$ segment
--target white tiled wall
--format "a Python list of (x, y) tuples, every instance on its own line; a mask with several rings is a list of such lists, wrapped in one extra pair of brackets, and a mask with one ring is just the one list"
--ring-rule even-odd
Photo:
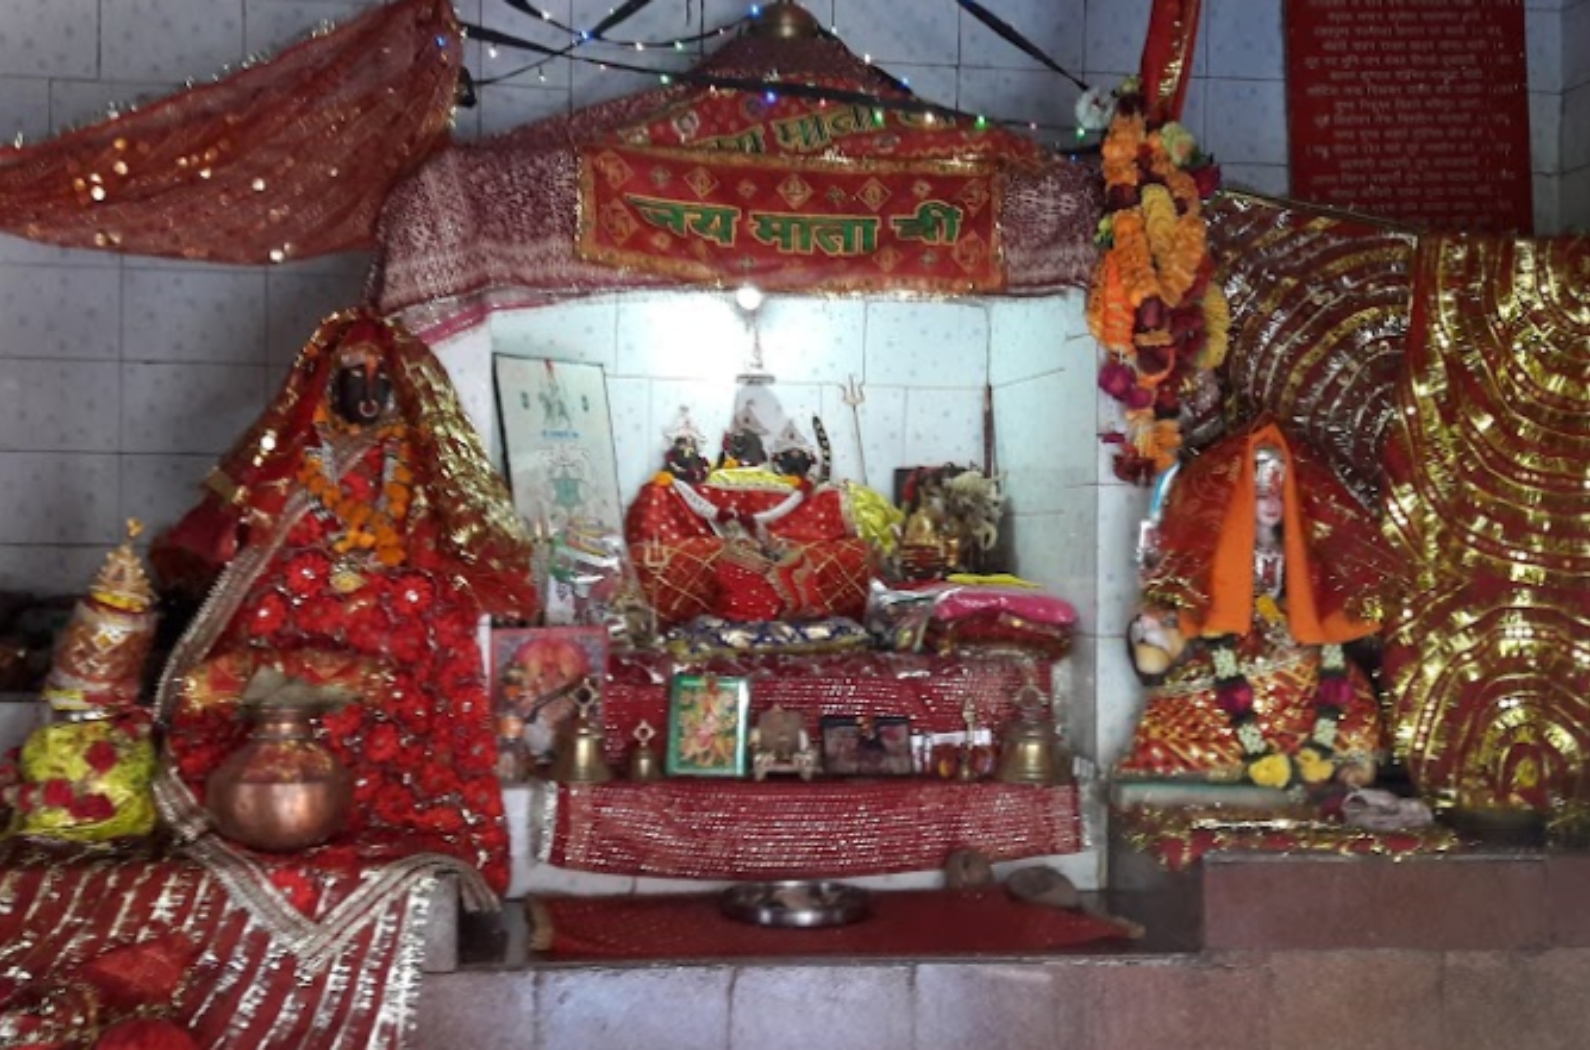
[(1590, 0), (1568, 0), (1561, 13), (1562, 50), (1561, 83), (1562, 88), (1560, 178), (1558, 197), (1561, 229), (1590, 233)]

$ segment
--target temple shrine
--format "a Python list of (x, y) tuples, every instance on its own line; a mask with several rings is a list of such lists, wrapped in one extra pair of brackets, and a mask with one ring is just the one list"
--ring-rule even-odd
[(1363, 0), (830, 0), (743, 5), (659, 0), (386, 0), (381, 3), (0, 1), (0, 540), (0, 1046), (81, 1050), (318, 1047), (969, 1047), (1578, 1046), (1590, 1015), (1590, 535), (1590, 2)]

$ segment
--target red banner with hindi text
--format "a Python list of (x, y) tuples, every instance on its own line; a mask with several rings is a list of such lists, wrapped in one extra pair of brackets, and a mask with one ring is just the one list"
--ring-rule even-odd
[(899, 289), (953, 293), (997, 292), (1005, 285), (997, 221), (999, 181), (990, 164), (934, 160), (830, 159), (610, 144), (582, 151), (579, 252), (584, 259), (711, 284), (753, 282), (763, 287), (827, 291)]

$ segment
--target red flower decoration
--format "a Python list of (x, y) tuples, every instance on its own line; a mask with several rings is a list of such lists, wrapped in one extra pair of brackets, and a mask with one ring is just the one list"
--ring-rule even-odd
[(461, 791), (461, 784), (457, 775), (448, 767), (433, 761), (420, 766), (417, 776), (418, 786), (424, 797), (435, 800)]
[(334, 711), (328, 713), (322, 717), (321, 721), (329, 736), (334, 740), (343, 740), (353, 737), (358, 731), (363, 720), (364, 709), (358, 702), (346, 704)]
[(1227, 715), (1234, 718), (1249, 714), (1254, 708), (1254, 694), (1251, 684), (1244, 678), (1238, 678), (1229, 681), (1218, 683), (1216, 689), (1216, 702)]
[(263, 596), (258, 603), (252, 615), (245, 623), (244, 631), (257, 637), (267, 637), (275, 634), (289, 621), (290, 609), (285, 599), (278, 593), (272, 592)]
[(285, 572), (285, 582), (288, 590), (298, 597), (307, 597), (320, 591), (328, 579), (331, 569), (331, 562), (325, 554), (314, 550), (306, 550), (296, 554), (288, 561)]
[(495, 749), (487, 745), (484, 738), (466, 743), (460, 741), (461, 745), (454, 750), (454, 761), (459, 772), (480, 774), (491, 771), (495, 765)]
[(115, 767), (118, 761), (119, 755), (115, 746), (109, 740), (98, 740), (89, 747), (85, 754), (85, 760), (93, 771), (100, 774), (105, 774)]
[(378, 821), (389, 826), (403, 826), (412, 819), (415, 807), (411, 796), (399, 787), (392, 785), (376, 794), (373, 805), (373, 814)]
[(1127, 394), (1124, 402), (1128, 409), (1135, 410), (1145, 409), (1154, 404), (1156, 395), (1154, 389), (1134, 386)]
[(436, 597), (435, 588), (430, 579), (420, 573), (403, 573), (394, 578), (392, 584), (393, 603), (396, 608), (404, 613), (415, 614), (422, 613), (430, 608)]
[(391, 630), (387, 639), (387, 652), (394, 660), (404, 664), (415, 664), (423, 659), (428, 649), (428, 642), (423, 621), (416, 619), (399, 620)]
[(381, 722), (372, 727), (366, 737), (364, 752), (371, 761), (379, 763), (387, 763), (397, 758), (401, 751), (400, 737), (396, 727), (389, 723)]
[(108, 820), (115, 815), (115, 807), (108, 796), (100, 793), (90, 793), (73, 799), (67, 807), (69, 813), (75, 819), (85, 821), (96, 822)]
[(1197, 191), (1203, 199), (1208, 199), (1219, 189), (1222, 179), (1222, 174), (1219, 164), (1210, 163), (1189, 171), (1197, 187)]
[(1124, 401), (1136, 384), (1136, 374), (1130, 366), (1118, 360), (1111, 360), (1102, 367), (1099, 376), (1098, 385), (1108, 395), (1118, 401)]
[(479, 777), (467, 782), (463, 786), (463, 800), (466, 808), (480, 814), (494, 813), (500, 806), (500, 787), (494, 777)]
[(1353, 692), (1351, 683), (1345, 675), (1327, 675), (1321, 677), (1317, 687), (1316, 706), (1344, 710), (1351, 701)]
[(68, 808), (76, 795), (70, 783), (66, 779), (55, 778), (44, 782), (42, 793), (43, 804), (48, 807), (57, 808)]

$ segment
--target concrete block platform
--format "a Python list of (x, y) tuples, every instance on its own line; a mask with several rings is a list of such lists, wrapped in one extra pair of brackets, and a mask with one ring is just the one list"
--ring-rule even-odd
[(1176, 876), (1120, 858), (1109, 905), (1148, 923), (1151, 935), (1141, 942), (1046, 957), (861, 960), (684, 961), (668, 965), (578, 966), (531, 960), (524, 951), (524, 929), (513, 904), (499, 923), (465, 917), (461, 970), (425, 977), (415, 1047), (556, 1050), (634, 1047), (649, 1050), (759, 1050), (763, 1048), (1145, 1050), (1198, 1048), (1464, 1050), (1510, 1046), (1581, 1048), (1590, 1041), (1590, 857), (1582, 854), (1484, 852), (1405, 859), (1220, 855)]

